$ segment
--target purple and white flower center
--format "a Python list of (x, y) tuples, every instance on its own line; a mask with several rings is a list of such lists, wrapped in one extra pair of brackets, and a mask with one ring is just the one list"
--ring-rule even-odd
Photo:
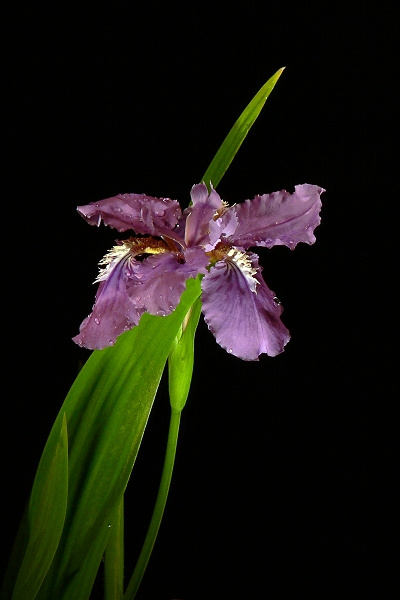
[(246, 252), (234, 247), (223, 245), (220, 246), (206, 254), (210, 257), (211, 266), (220, 261), (225, 261), (228, 267), (238, 269), (247, 282), (251, 291), (255, 293), (257, 292), (257, 286), (259, 282), (255, 277), (257, 273), (257, 269), (252, 266), (251, 258)]

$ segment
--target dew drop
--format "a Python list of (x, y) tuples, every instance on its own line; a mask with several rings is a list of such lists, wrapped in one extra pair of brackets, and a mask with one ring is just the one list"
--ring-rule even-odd
[(229, 348), (228, 351), (228, 353), (232, 354), (233, 351), (232, 348)]
[(277, 296), (274, 296), (273, 299), (274, 304), (277, 306), (281, 305), (281, 302)]
[(94, 321), (96, 324), (97, 325), (101, 324), (100, 323), (100, 320), (96, 317), (95, 316)]

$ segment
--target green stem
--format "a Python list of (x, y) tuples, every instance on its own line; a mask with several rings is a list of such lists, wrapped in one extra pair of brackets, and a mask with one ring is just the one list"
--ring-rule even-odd
[(105, 600), (122, 600), (123, 596), (124, 557), (124, 497), (123, 494), (116, 510), (111, 526), (110, 534), (105, 551), (104, 560), (104, 596)]
[(172, 408), (171, 413), (167, 445), (162, 475), (157, 497), (150, 524), (147, 533), (139, 558), (132, 576), (125, 593), (123, 600), (133, 600), (136, 594), (146, 569), (159, 529), (165, 506), (169, 490), (174, 465), (180, 421), (181, 411)]

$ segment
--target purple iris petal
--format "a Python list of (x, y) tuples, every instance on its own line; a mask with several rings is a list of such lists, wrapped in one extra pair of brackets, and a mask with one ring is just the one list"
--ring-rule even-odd
[(120, 194), (100, 201), (77, 207), (79, 212), (91, 225), (100, 225), (102, 219), (106, 225), (121, 231), (134, 230), (137, 234), (162, 235), (176, 226), (181, 216), (181, 210), (178, 201), (167, 198), (160, 199), (140, 194)]
[(198, 273), (206, 273), (206, 267), (209, 260), (202, 248), (188, 249), (185, 254), (175, 253), (160, 254), (151, 256), (143, 261), (127, 285), (127, 291), (132, 302), (139, 311), (145, 311), (155, 315), (164, 316), (171, 313), (176, 307), (185, 288), (186, 279), (190, 277), (196, 277)]
[(196, 245), (204, 245), (209, 243), (209, 225), (217, 211), (224, 206), (218, 194), (212, 189), (210, 195), (205, 184), (194, 185), (191, 191), (191, 195), (193, 206), (188, 209), (188, 215), (186, 219), (185, 238), (186, 245), (189, 247)]
[(239, 222), (237, 229), (227, 240), (228, 243), (246, 248), (253, 246), (260, 246), (271, 247), (275, 245), (285, 245), (293, 249), (299, 241), (311, 244), (315, 242), (314, 230), (320, 222), (319, 212), (321, 207), (320, 195), (325, 189), (314, 185), (304, 184), (295, 187), (295, 192), (291, 194), (284, 190), (279, 192), (257, 196), (252, 200), (248, 200), (231, 208), (230, 211), (234, 210)]
[[(258, 270), (252, 277), (238, 266), (234, 261), (226, 260), (218, 262), (202, 280), (202, 297), (204, 318), (219, 344), (230, 353), (244, 360), (258, 360), (260, 353), (266, 353), (270, 356), (274, 356), (283, 351), (285, 345), (290, 339), (289, 332), (280, 320), (280, 316), (283, 310), (280, 304), (276, 302), (275, 294), (269, 289), (260, 275), (261, 271), (256, 255), (248, 253), (252, 268)], [(251, 291), (252, 284), (250, 279), (257, 280), (255, 291)]]
[(115, 260), (114, 267), (108, 269), (108, 276), (100, 282), (92, 312), (82, 323), (80, 327), (80, 333), (72, 339), (81, 346), (91, 349), (100, 349), (112, 345), (120, 334), (138, 324), (142, 312), (133, 305), (127, 293), (126, 284), (130, 270), (130, 254), (129, 250), (122, 254), (120, 260)]
[(209, 225), (210, 232), (209, 236), (210, 246), (205, 249), (210, 250), (214, 248), (219, 241), (223, 241), (233, 235), (236, 230), (238, 226), (238, 219), (234, 210), (235, 207), (230, 207), (223, 215), (214, 221), (211, 221)]

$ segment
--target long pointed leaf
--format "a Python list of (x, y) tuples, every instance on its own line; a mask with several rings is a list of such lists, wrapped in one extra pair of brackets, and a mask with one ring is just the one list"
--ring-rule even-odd
[(208, 186), (211, 181), (215, 189), (216, 188), (240, 147), (251, 127), (260, 113), (267, 99), (285, 68), (281, 68), (268, 80), (255, 96), (242, 113), (228, 134), (212, 161), (202, 179)]
[(59, 434), (53, 436), (54, 444), (42, 458), (39, 465), (29, 504), (28, 517), (29, 539), (13, 593), (12, 600), (33, 600), (41, 585), (51, 564), (59, 542), (63, 528), (67, 505), (68, 483), (68, 445), (66, 417), (63, 413), (61, 428), (58, 428)]
[(172, 314), (166, 317), (156, 317), (144, 314), (138, 326), (119, 337), (114, 347), (93, 352), (74, 383), (55, 422), (44, 451), (45, 457), (54, 445), (54, 439), (59, 433), (64, 412), (67, 418), (70, 450), (69, 463), (69, 497), (64, 529), (53, 563), (37, 596), (38, 600), (62, 599), (88, 600), (110, 532), (110, 525), (116, 517), (120, 499), (125, 489), (137, 454), (152, 405), (169, 352), (183, 320), (193, 303), (200, 296), (200, 280), (189, 279), (179, 305)]

